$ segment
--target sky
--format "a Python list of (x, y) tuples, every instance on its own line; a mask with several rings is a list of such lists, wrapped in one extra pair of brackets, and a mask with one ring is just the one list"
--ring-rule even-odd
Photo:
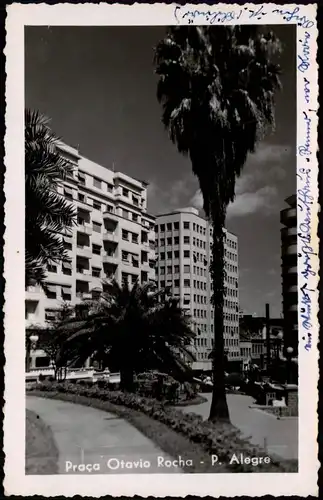
[[(25, 107), (38, 110), (51, 118), (51, 128), (68, 144), (78, 147), (82, 155), (110, 169), (115, 165), (115, 169), (149, 182), (148, 193), (148, 211), (155, 215), (180, 207), (193, 206), (202, 209), (197, 179), (192, 175), (190, 161), (177, 152), (161, 122), (161, 109), (156, 98), (156, 77), (153, 64), (153, 48), (166, 31), (164, 27), (56, 27), (27, 27), (25, 33)], [(295, 26), (270, 26), (282, 41), (283, 49), (279, 62), (282, 68), (282, 89), (276, 96), (276, 129), (259, 144), (255, 153), (248, 158), (241, 177), (237, 180), (235, 201), (228, 209), (226, 227), (239, 237), (240, 307), (248, 314), (265, 315), (265, 303), (270, 303), (271, 317), (280, 317), (282, 308), (281, 301), (280, 210), (285, 208), (284, 200), (296, 191), (296, 62)]]

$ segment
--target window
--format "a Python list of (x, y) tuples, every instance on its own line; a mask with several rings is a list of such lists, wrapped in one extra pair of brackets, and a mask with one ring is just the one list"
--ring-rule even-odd
[(122, 217), (126, 219), (129, 219), (129, 211), (124, 209), (122, 211)]
[(189, 244), (190, 242), (190, 237), (188, 236), (184, 236), (184, 244)]
[(139, 201), (138, 197), (137, 197), (133, 195), (132, 197), (132, 201), (135, 206), (139, 206)]
[(184, 272), (185, 274), (189, 274), (190, 272), (190, 266), (188, 265), (184, 265)]
[(196, 225), (197, 224), (193, 223), (193, 231), (197, 230), (196, 229)]
[(179, 237), (177, 236), (175, 237), (174, 238), (174, 245), (178, 245), (179, 243)]
[(80, 193), (78, 193), (78, 200), (82, 202), (85, 202), (85, 195)]
[(101, 269), (100, 268), (92, 267), (92, 276), (95, 277), (100, 277), (101, 273)]
[(68, 250), (72, 250), (72, 243), (70, 242), (65, 241), (63, 242), (64, 248), (64, 249)]
[(134, 233), (132, 233), (132, 243), (138, 244), (138, 234)]
[(160, 283), (161, 288), (165, 288), (165, 282), (163, 279)]
[(165, 274), (165, 267), (163, 266), (161, 267), (160, 268), (160, 274), (163, 275)]
[(129, 190), (125, 188), (122, 188), (122, 194), (124, 197), (128, 197), (129, 195)]
[(122, 261), (124, 262), (128, 262), (128, 257), (129, 253), (128, 252), (123, 250), (122, 253)]
[(122, 272), (122, 278), (121, 276), (122, 282), (122, 284), (126, 284), (127, 286), (128, 282), (128, 273), (126, 273)]
[(134, 222), (138, 222), (138, 214), (133, 213), (132, 215), (132, 219)]
[(160, 226), (160, 230), (161, 232), (165, 232), (165, 224), (161, 224)]
[(172, 266), (167, 266), (167, 274), (172, 274)]
[(167, 231), (171, 231), (172, 229), (172, 224), (171, 223), (167, 223)]
[(174, 230), (179, 230), (179, 222), (174, 222)]
[(57, 266), (53, 265), (48, 265), (48, 272), (57, 273)]
[(93, 177), (93, 186), (99, 189), (101, 189), (101, 180), (95, 177)]
[(154, 228), (154, 229), (157, 234), (159, 229), (158, 225), (155, 225)]
[(103, 225), (99, 224), (101, 223), (93, 222), (93, 231), (100, 233), (101, 233), (101, 226)]
[(78, 174), (78, 183), (81, 185), (85, 185), (86, 181), (85, 176), (85, 174), (79, 171)]
[(184, 258), (190, 258), (190, 251), (188, 250), (184, 250)]
[(128, 241), (129, 233), (129, 232), (123, 229), (122, 230), (122, 239), (126, 241)]
[(93, 200), (93, 208), (94, 208), (101, 211), (101, 203), (97, 202), (98, 201)]
[(62, 265), (62, 270), (64, 275), (72, 275), (72, 266), (70, 262), (64, 262)]
[(188, 221), (184, 221), (183, 224), (183, 228), (186, 229), (190, 229), (190, 223)]
[(107, 186), (107, 191), (110, 193), (114, 192), (113, 191), (113, 185), (112, 185), (108, 183)]
[(114, 210), (112, 205), (107, 205), (107, 212), (112, 213), (113, 213)]
[(172, 239), (173, 238), (169, 237), (167, 239), (167, 245), (170, 245), (168, 246), (172, 245)]
[(180, 251), (176, 250), (174, 252), (174, 258), (177, 259), (179, 258), (179, 252)]
[(181, 280), (177, 279), (175, 280), (174, 281), (174, 287), (178, 288), (180, 285), (180, 281)]
[(137, 282), (138, 278), (138, 276), (136, 275), (131, 275), (131, 283), (134, 284)]
[(72, 190), (68, 188), (64, 188), (64, 195), (67, 199), (71, 199), (72, 201), (73, 197), (73, 192)]
[(184, 279), (184, 287), (190, 287), (190, 279)]
[(169, 251), (167, 253), (167, 259), (172, 259), (172, 253), (173, 252)]
[(165, 246), (165, 238), (161, 238), (160, 241), (160, 246)]
[(174, 273), (177, 274), (180, 272), (180, 267), (177, 265), (175, 265), (174, 268)]
[(160, 260), (165, 260), (165, 252), (161, 252), (160, 255)]
[(92, 253), (98, 255), (102, 254), (101, 253), (101, 247), (100, 245), (92, 244)]

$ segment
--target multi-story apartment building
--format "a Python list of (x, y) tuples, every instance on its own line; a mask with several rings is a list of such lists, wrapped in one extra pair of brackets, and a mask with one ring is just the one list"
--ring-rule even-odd
[(284, 201), (289, 206), (280, 212), (280, 222), (284, 226), (281, 230), (281, 248), (282, 270), (282, 291), (283, 305), (284, 327), (284, 343), (285, 347), (292, 347), (294, 354), (297, 354), (298, 348), (298, 300), (297, 277), (297, 218), (296, 195), (292, 195)]
[[(214, 342), (214, 309), (211, 304), (212, 284), (209, 271), (212, 237), (212, 229), (208, 221), (199, 216), (199, 211), (191, 207), (160, 215), (156, 219), (157, 276), (158, 288), (170, 287), (172, 295), (179, 298), (181, 306), (191, 318), (193, 327), (197, 335), (194, 341), (196, 361), (193, 365), (193, 370), (211, 370), (211, 362), (209, 358)], [(224, 302), (224, 339), (229, 363), (240, 362), (239, 333), (239, 294), (238, 271), (238, 243), (237, 236), (225, 231), (225, 248), (226, 294)]]
[[(147, 213), (147, 183), (130, 177), (122, 173), (109, 170), (81, 156), (77, 150), (64, 144), (57, 145), (62, 156), (74, 166), (74, 172), (58, 187), (58, 192), (75, 205), (77, 216), (76, 225), (70, 233), (63, 236), (64, 243), (71, 260), (68, 264), (53, 264), (48, 266), (47, 283), (48, 290), (46, 294), (38, 288), (30, 287), (26, 290), (25, 303), (26, 327), (37, 326), (45, 326), (47, 321), (54, 320), (57, 312), (64, 303), (75, 305), (86, 299), (94, 298), (102, 289), (102, 282), (108, 278), (115, 278), (119, 283), (126, 282), (130, 284), (137, 282), (144, 283), (155, 279), (155, 217)], [(41, 352), (35, 351), (31, 366), (40, 365), (47, 362)]]

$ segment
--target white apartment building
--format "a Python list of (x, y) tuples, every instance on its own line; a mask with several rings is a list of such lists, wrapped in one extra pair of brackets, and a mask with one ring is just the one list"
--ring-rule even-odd
[[(63, 237), (65, 245), (71, 259), (71, 263), (48, 266), (47, 284), (48, 294), (35, 287), (30, 287), (26, 290), (25, 305), (26, 329), (35, 326), (46, 326), (46, 321), (54, 320), (58, 309), (65, 303), (72, 305), (78, 304), (84, 299), (94, 298), (102, 289), (102, 281), (108, 278), (115, 278), (119, 283), (124, 282), (131, 284), (136, 282), (145, 283), (155, 279), (155, 217), (147, 213), (147, 183), (130, 177), (122, 173), (109, 170), (81, 156), (76, 149), (61, 143), (58, 148), (62, 156), (74, 166), (74, 172), (57, 190), (75, 205), (77, 212), (77, 223), (71, 232)], [(31, 367), (42, 367), (48, 362), (41, 351), (35, 351), (32, 356)]]
[[(157, 265), (156, 269), (159, 288), (170, 287), (174, 296), (179, 298), (181, 306), (192, 319), (193, 327), (197, 335), (194, 341), (196, 361), (193, 365), (193, 369), (200, 370), (211, 370), (211, 362), (208, 358), (214, 343), (214, 309), (211, 304), (212, 286), (209, 270), (212, 238), (212, 229), (208, 221), (199, 216), (199, 212), (194, 208), (190, 207), (159, 215), (156, 219), (155, 229), (156, 233)], [(224, 340), (229, 362), (240, 362), (239, 331), (239, 304), (238, 241), (237, 237), (225, 230), (225, 248), (226, 294), (224, 302)]]

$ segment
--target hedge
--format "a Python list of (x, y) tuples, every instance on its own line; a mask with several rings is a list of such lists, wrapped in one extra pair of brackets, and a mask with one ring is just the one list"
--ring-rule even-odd
[[(29, 392), (35, 391), (47, 392), (72, 394), (109, 402), (115, 405), (120, 405), (143, 413), (151, 418), (163, 423), (168, 427), (190, 439), (194, 443), (199, 443), (207, 453), (218, 455), (219, 461), (228, 464), (233, 455), (242, 454), (249, 457), (263, 457), (268, 456), (268, 452), (254, 445), (242, 437), (240, 431), (229, 423), (220, 422), (214, 423), (204, 420), (201, 416), (194, 413), (184, 413), (180, 410), (168, 406), (159, 401), (134, 394), (108, 390), (104, 387), (91, 384), (78, 384), (67, 382), (55, 383), (38, 383), (28, 389)], [(285, 460), (270, 456), (271, 460), (269, 464), (261, 463), (256, 466), (245, 464), (230, 464), (230, 472), (297, 472), (298, 466), (297, 460)]]

